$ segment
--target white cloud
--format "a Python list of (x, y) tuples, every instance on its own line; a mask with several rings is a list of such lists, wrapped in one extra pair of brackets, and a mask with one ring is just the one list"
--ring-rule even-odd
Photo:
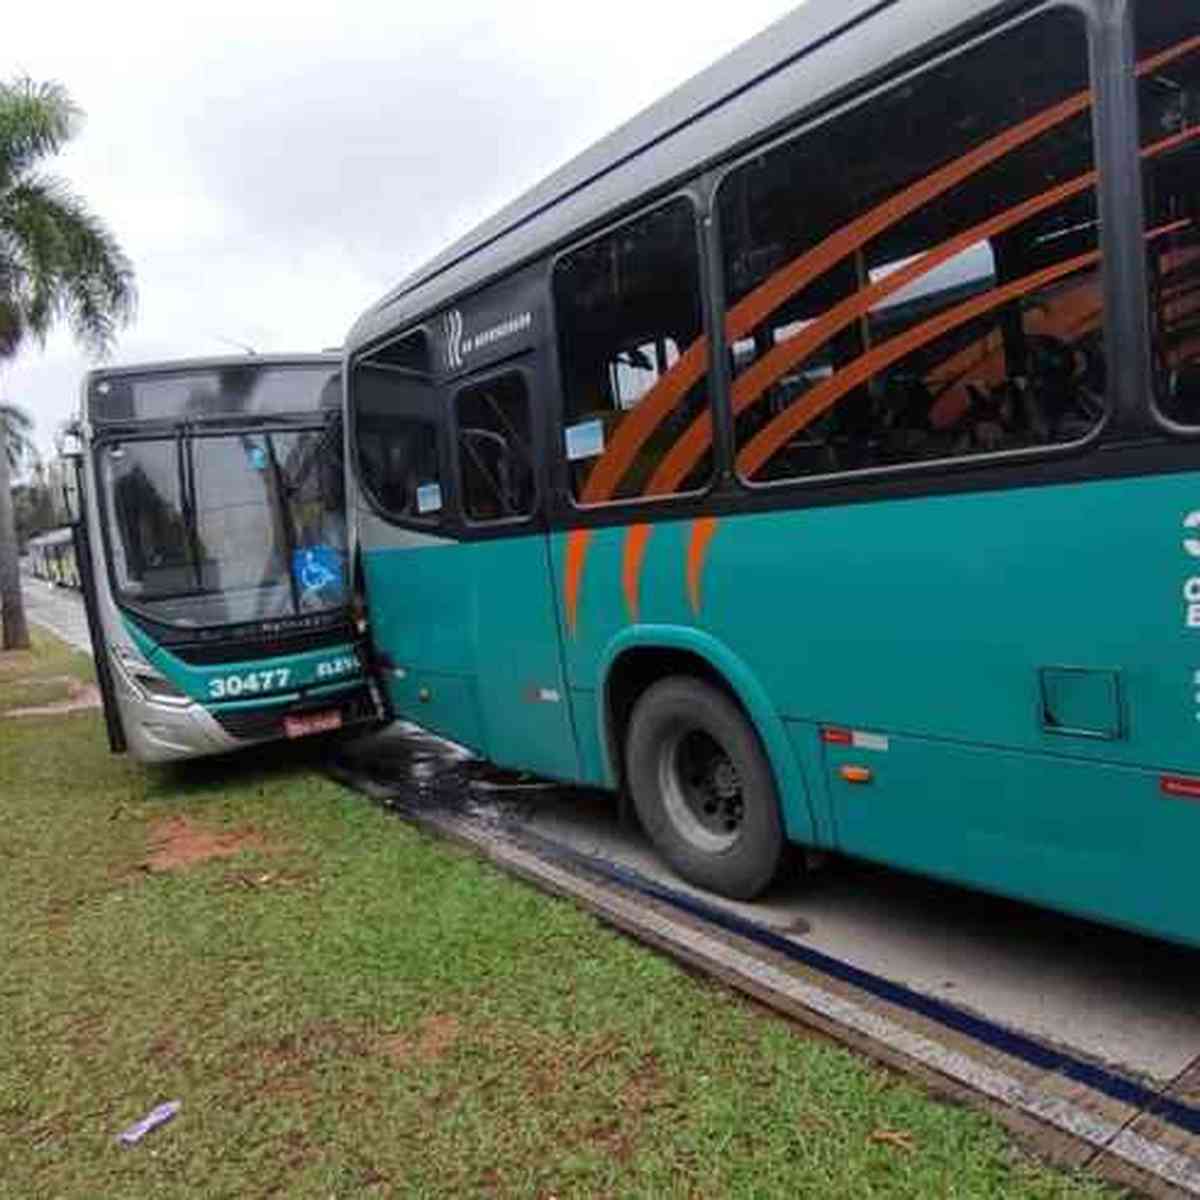
[[(539, 178), (790, 8), (795, 0), (745, 0), (722, 9), (698, 9), (693, 0), (611, 0), (600, 8), (528, 0), (503, 6), (471, 0), (443, 6), (346, 0), (341, 6), (220, 1), (166, 5), (115, 1), (107, 5), (27, 6), (5, 16), (0, 75), (61, 80), (88, 115), (83, 132), (49, 169), (66, 178), (111, 226), (136, 266), (140, 299), (138, 321), (119, 340), (117, 362), (225, 352), (228, 338), (264, 350), (312, 350), (338, 343), (359, 313), (408, 272)], [(79, 379), (89, 365), (61, 332), (43, 349), (32, 346), (0, 371), (0, 395), (32, 410), (44, 450), (58, 424), (76, 408)]]

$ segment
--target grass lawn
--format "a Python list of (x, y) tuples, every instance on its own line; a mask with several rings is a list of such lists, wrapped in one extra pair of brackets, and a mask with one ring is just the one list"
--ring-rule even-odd
[(93, 683), (95, 678), (90, 657), (71, 649), (56, 639), (36, 631), (32, 651), (21, 653), (0, 653), (0, 714), (15, 709), (60, 703), (72, 699), (72, 682)]
[[(319, 775), (298, 747), (176, 769), (145, 769), (108, 755), (96, 711), (43, 718), (0, 718), (0, 1197), (648, 1196), (660, 1197), (1102, 1196), (1104, 1189), (1028, 1160), (989, 1119), (930, 1099), (916, 1087), (692, 977), (592, 920), (415, 831)], [(0, 693), (13, 678), (87, 671), (81, 662), (44, 637), (19, 668), (0, 655)], [(179, 1118), (127, 1150), (114, 1135), (162, 1101), (182, 1100)], [(172, 868), (170, 850), (215, 851), (225, 856)]]

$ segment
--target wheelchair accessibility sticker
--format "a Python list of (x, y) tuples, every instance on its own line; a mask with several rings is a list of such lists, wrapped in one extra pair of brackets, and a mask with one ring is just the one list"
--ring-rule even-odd
[(293, 558), (293, 575), (299, 588), (302, 608), (309, 609), (343, 602), (345, 589), (345, 567), (342, 553), (328, 546), (318, 545), (296, 549)]

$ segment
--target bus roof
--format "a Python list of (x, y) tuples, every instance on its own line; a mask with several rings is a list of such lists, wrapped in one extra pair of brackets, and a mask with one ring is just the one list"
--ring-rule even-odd
[(642, 199), (664, 191), (760, 139), (954, 29), (997, 8), (1015, 7), (1000, 0), (810, 0), (652, 105), (497, 213), (402, 282), (360, 318), (345, 340), (348, 353), (434, 311), (460, 295), (558, 246)]
[(198, 370), (218, 370), (233, 367), (257, 366), (336, 365), (341, 361), (341, 352), (332, 352), (287, 354), (282, 353), (206, 356), (130, 364), (108, 365), (90, 370), (84, 377), (84, 389), (95, 380), (107, 377), (165, 373)]
[[(152, 413), (136, 411), (137, 405), (130, 399), (117, 403), (99, 393), (130, 393), (142, 387), (153, 388), (153, 377), (228, 373), (242, 376), (251, 371), (297, 368), (320, 368), (339, 373), (342, 357), (340, 352), (289, 354), (245, 354), (190, 358), (102, 367), (87, 372), (82, 380), (80, 412), (85, 423), (141, 424), (180, 419), (186, 414), (168, 405), (164, 410), (155, 406)], [(248, 396), (244, 393), (236, 409), (211, 406), (193, 411), (192, 417), (218, 417), (235, 411), (244, 416), (264, 414), (268, 409), (247, 406)], [(274, 405), (269, 409), (276, 417), (281, 412), (306, 412), (317, 407), (316, 403), (297, 406), (289, 402), (282, 409)], [(186, 403), (189, 410), (197, 401), (190, 397)]]

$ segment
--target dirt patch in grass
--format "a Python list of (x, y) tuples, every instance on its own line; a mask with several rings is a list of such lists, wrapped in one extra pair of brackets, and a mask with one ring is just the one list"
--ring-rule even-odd
[(396, 1034), (383, 1038), (379, 1044), (379, 1051), (398, 1065), (404, 1065), (411, 1061), (430, 1063), (440, 1060), (458, 1040), (461, 1029), (460, 1021), (452, 1015), (434, 1015), (424, 1019), (415, 1034)]
[(146, 870), (157, 873), (180, 870), (215, 859), (232, 857), (245, 850), (269, 850), (261, 835), (251, 829), (220, 832), (209, 830), (181, 816), (157, 822), (151, 827), (149, 853), (143, 864)]
[(12, 682), (17, 686), (24, 688), (25, 694), (19, 699), (39, 702), (9, 709), (3, 716), (10, 718), (44, 717), (101, 708), (101, 698), (98, 689), (93, 685), (69, 676), (52, 676), (26, 680), (18, 678)]
[(0, 677), (6, 677), (20, 673), (27, 674), (35, 668), (35, 657), (32, 651), (5, 651), (0, 653)]

